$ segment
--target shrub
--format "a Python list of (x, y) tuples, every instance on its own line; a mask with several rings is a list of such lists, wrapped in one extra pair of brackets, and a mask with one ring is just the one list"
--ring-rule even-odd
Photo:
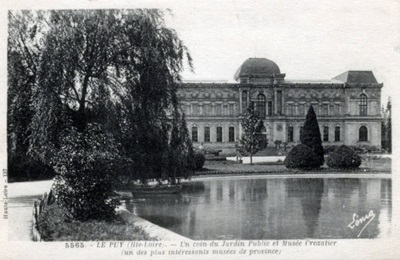
[(306, 120), (303, 127), (303, 130), (300, 137), (301, 143), (308, 146), (309, 147), (314, 151), (316, 155), (320, 157), (320, 165), (323, 165), (324, 161), (324, 152), (322, 144), (321, 136), (319, 127), (316, 114), (312, 106), (310, 106), (308, 112), (306, 116)]
[(352, 149), (358, 154), (366, 154), (370, 152), (371, 153), (382, 153), (382, 149), (379, 147), (371, 145), (351, 145), (353, 146), (348, 146)]
[(279, 149), (282, 143), (282, 141), (280, 140), (275, 140), (274, 143), (277, 149)]
[(305, 145), (301, 144), (299, 144), (292, 148), (291, 150), (286, 157), (284, 161), (284, 165), (288, 168), (316, 168), (320, 166), (321, 165), (321, 161), (320, 157), (315, 154), (311, 148)]
[(361, 159), (359, 155), (352, 149), (346, 145), (342, 145), (336, 148), (334, 152), (330, 154), (327, 160), (327, 165), (332, 168), (355, 168), (359, 167), (361, 163)]
[(198, 148), (194, 148), (193, 150), (197, 153), (201, 153), (205, 155), (216, 155), (216, 157), (219, 153), (219, 150), (214, 149), (206, 147), (204, 147), (200, 149)]
[(119, 203), (117, 199), (113, 198), (113, 181), (116, 177), (115, 171), (117, 163), (117, 152), (111, 137), (103, 133), (98, 125), (89, 125), (83, 133), (77, 132), (75, 128), (71, 128), (61, 137), (62, 143), (62, 148), (56, 154), (52, 163), (56, 174), (55, 180), (53, 188), (59, 205), (65, 209), (68, 214), (72, 219), (84, 221), (92, 219), (100, 220), (109, 219), (113, 219), (115, 215), (115, 208)]
[(339, 146), (335, 145), (325, 145), (327, 146), (323, 146), (325, 156), (326, 155), (328, 155), (335, 151), (335, 149)]
[(204, 154), (199, 152), (195, 152), (194, 154), (195, 166), (194, 170), (201, 170), (203, 167), (205, 162), (205, 158)]

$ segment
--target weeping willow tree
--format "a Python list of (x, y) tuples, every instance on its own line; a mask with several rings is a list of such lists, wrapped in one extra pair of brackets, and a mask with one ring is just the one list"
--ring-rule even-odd
[(34, 90), (37, 85), (37, 80), (41, 49), (42, 47), (40, 43), (43, 39), (43, 33), (44, 25), (40, 22), (43, 18), (43, 12), (33, 12), (24, 11), (16, 16), (10, 12), (9, 17), (7, 64), (8, 72), (8, 98), (7, 121), (8, 139), (7, 137), (8, 151), (8, 164), (9, 180), (12, 181), (47, 178), (54, 176), (52, 169), (42, 162), (33, 157), (28, 155), (29, 143), (29, 138), (31, 134), (30, 124), (34, 114), (34, 110), (32, 105)]
[[(116, 202), (109, 199), (112, 194), (112, 180), (121, 168), (133, 178), (141, 179), (143, 183), (152, 178), (159, 179), (166, 175), (173, 182), (182, 177), (187, 177), (192, 154), (192, 149), (185, 124), (179, 108), (176, 92), (185, 60), (191, 65), (191, 58), (186, 48), (173, 29), (166, 27), (163, 12), (159, 10), (63, 10), (32, 12), (9, 12), (9, 56), (13, 56), (13, 62), (21, 65), (26, 73), (9, 72), (9, 95), (21, 95), (22, 91), (14, 91), (23, 83), (29, 90), (29, 104), (26, 118), (9, 113), (14, 123), (24, 123), (29, 130), (23, 138), (28, 141), (27, 154), (52, 167), (56, 171), (55, 188), (58, 194), (59, 203), (66, 207), (75, 219), (97, 218), (102, 215), (97, 211), (107, 212), (106, 216), (111, 216)], [(178, 163), (184, 166), (181, 170), (169, 171)], [(10, 136), (21, 135), (21, 131), (15, 131), (11, 128)]]

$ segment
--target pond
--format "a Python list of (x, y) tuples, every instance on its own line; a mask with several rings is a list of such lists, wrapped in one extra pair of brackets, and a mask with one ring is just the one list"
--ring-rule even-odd
[(376, 179), (297, 178), (268, 178), (264, 177), (244, 178), (226, 177), (194, 181), (185, 184), (182, 193), (178, 195), (151, 196), (140, 198), (135, 198), (127, 202), (127, 209), (146, 220), (189, 238), (199, 240), (220, 240), (288, 239), (323, 238), (378, 238), (391, 236), (392, 200), (391, 179)]

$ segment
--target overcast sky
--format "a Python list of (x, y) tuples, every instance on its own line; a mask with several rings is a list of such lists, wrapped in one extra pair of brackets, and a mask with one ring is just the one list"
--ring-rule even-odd
[(400, 6), (398, 1), (293, 1), (272, 0), (268, 1), (230, 1), (222, 3), (203, 2), (192, 5), (171, 5), (173, 16), (167, 16), (168, 25), (174, 27), (189, 49), (194, 60), (194, 74), (187, 70), (183, 73), (184, 79), (224, 79), (234, 83), (233, 75), (242, 62), (250, 57), (263, 57), (275, 61), (288, 79), (330, 79), (339, 74), (348, 70), (372, 70), (379, 83), (384, 82), (382, 101), (386, 102), (387, 96), (393, 94), (393, 89), (399, 88), (400, 48), (399, 26), (400, 22)]
[[(197, 80), (206, 79), (225, 80), (234, 83), (233, 76), (238, 67), (249, 57), (264, 57), (276, 62), (287, 79), (330, 79), (348, 70), (372, 70), (378, 81), (384, 83), (382, 101), (386, 102), (388, 95), (394, 96), (395, 90), (399, 89), (400, 47), (400, 0), (301, 0), (262, 0), (190, 1), (94, 0), (80, 1), (68, 0), (49, 1), (26, 0), (22, 1), (8, 1), (0, 8), (4, 12), (0, 15), (3, 35), (6, 35), (6, 9), (54, 9), (109, 8), (170, 8), (174, 16), (166, 15), (167, 25), (175, 29), (190, 51), (194, 60), (195, 75), (188, 70), (183, 73), (184, 78)], [(1, 42), (4, 51), (6, 48), (5, 41)], [(5, 69), (4, 63), (1, 67)]]

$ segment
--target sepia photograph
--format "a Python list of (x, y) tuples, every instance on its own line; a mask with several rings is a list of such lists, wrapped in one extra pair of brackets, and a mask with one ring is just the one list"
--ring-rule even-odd
[[(303, 1), (264, 1), (201, 1), (195, 4), (164, 3), (134, 6), (123, 1), (115, 1), (115, 6), (99, 2), (86, 5), (40, 5), (34, 2), (28, 9), (21, 4), (3, 6), (1, 39), (2, 49), (2, 167), (2, 247), (10, 249), (3, 259), (54, 259), (58, 252), (44, 253), (52, 247), (57, 248), (60, 258), (84, 258), (84, 254), (95, 254), (97, 259), (156, 258), (236, 258), (316, 258), (331, 259), (334, 252), (338, 252), (337, 258), (359, 258), (351, 250), (368, 253), (362, 257), (396, 259), (396, 200), (394, 170), (396, 163), (395, 134), (392, 130), (392, 106), (397, 107), (398, 69), (400, 65), (399, 1)], [(32, 256), (11, 249), (17, 241), (27, 249), (37, 247)]]

